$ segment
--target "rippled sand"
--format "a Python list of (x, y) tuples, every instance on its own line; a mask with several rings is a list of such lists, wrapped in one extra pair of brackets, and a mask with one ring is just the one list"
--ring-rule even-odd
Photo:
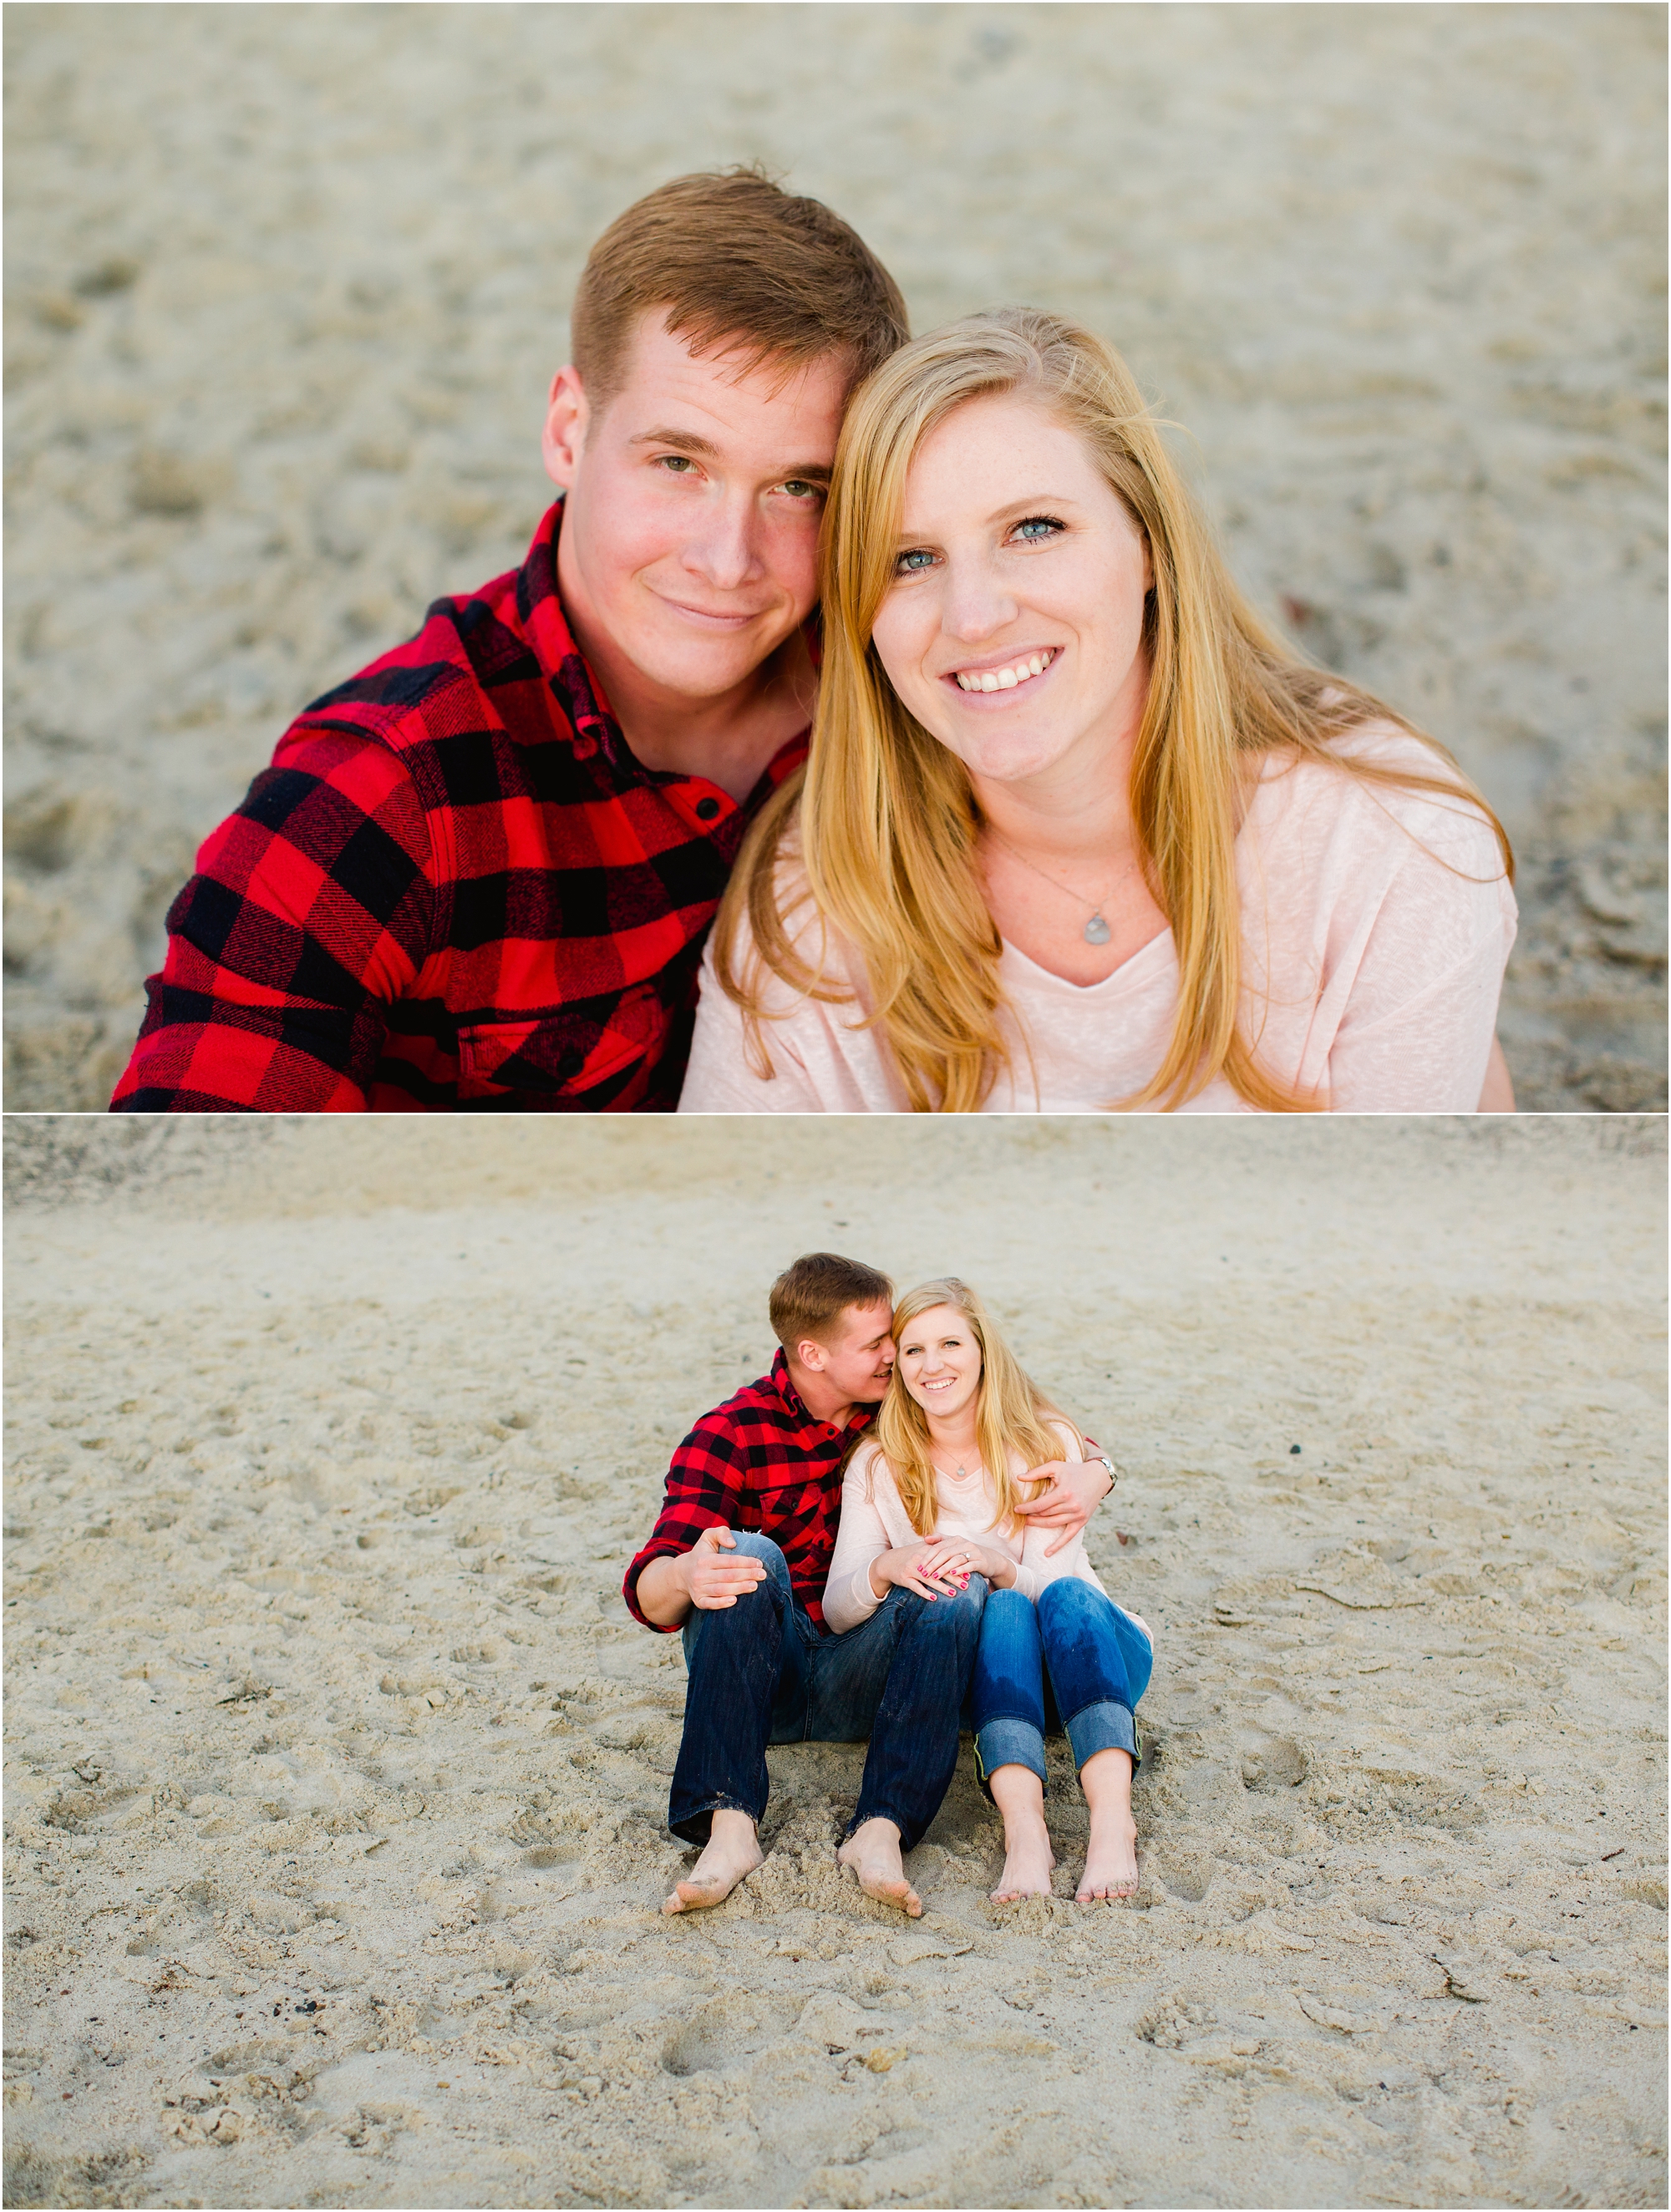
[(1307, 646), (1427, 722), (1486, 786), (1522, 848), (1523, 921), (1503, 1024), (1525, 1104), (1622, 1109), (1663, 1103), (1662, 13), (1648, 8), (780, 7), (11, 8), (8, 12), (8, 1103), (14, 1108), (100, 1106), (129, 1050), (171, 896), (295, 709), (413, 628), (428, 600), (516, 564), (547, 497), (536, 436), (575, 272), (598, 230), (639, 192), (684, 168), (761, 155), (853, 218), (901, 277), (918, 328), (993, 299), (1028, 299), (1079, 313), (1115, 338), (1173, 416), (1190, 428), (1237, 573)]
[[(1662, 2204), (1665, 2190), (1663, 1126), (1634, 1121), (1413, 1127), (1125, 1124), (720, 1127), (524, 1122), (361, 1125), (11, 1123), (8, 1134), (6, 2202), (21, 2205)], [(955, 1267), (987, 1290), (1030, 1367), (1107, 1442), (1127, 1471), (1091, 1538), (1099, 1571), (1158, 1632), (1136, 1799), (1143, 1885), (1133, 1908), (1074, 1906), (1084, 1814), (1058, 1759), (1050, 1806), (1063, 1862), (1052, 1901), (993, 1908), (1000, 1829), (964, 1766), (910, 1869), (928, 1909), (909, 1926), (842, 1881), (834, 1847), (859, 1785), (856, 1747), (776, 1750), (765, 1868), (717, 1912), (667, 1922), (657, 1903), (688, 1859), (662, 1826), (684, 1688), (679, 1646), (630, 1622), (617, 1589), (690, 1419), (765, 1364), (764, 1289), (794, 1251), (833, 1242), (913, 1280)]]

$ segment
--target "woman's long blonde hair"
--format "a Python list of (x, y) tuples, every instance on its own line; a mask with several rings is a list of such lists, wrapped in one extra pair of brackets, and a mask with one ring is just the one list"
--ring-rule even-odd
[[(1015, 1508), (1020, 1486), (1010, 1471), (1011, 1455), (1018, 1453), (1029, 1468), (1063, 1457), (1063, 1439), (1047, 1425), (1054, 1418), (1073, 1437), (1075, 1451), (1083, 1448), (1077, 1431), (1038, 1391), (1002, 1340), (976, 1292), (957, 1278), (928, 1281), (901, 1296), (891, 1322), (897, 1352), (890, 1387), (871, 1433), (893, 1474), (913, 1528), (924, 1537), (933, 1533), (939, 1510), (926, 1413), (905, 1388), (898, 1351), (902, 1333), (915, 1317), (937, 1306), (949, 1306), (965, 1316), (982, 1358), (976, 1401), (975, 1425), (981, 1462), (988, 1475), (997, 1504), (993, 1528), (1012, 1528), (1019, 1525)], [(1043, 1486), (1025, 1486), (1027, 1496), (1036, 1495)]]
[[(975, 1110), (1009, 1058), (1000, 1027), (1000, 935), (982, 897), (975, 849), (981, 818), (964, 765), (904, 709), (871, 641), (877, 614), (890, 586), (907, 471), (921, 440), (955, 407), (976, 397), (1016, 391), (1077, 434), (1146, 538), (1153, 578), (1144, 615), (1150, 687), (1130, 769), (1132, 817), (1151, 892), (1172, 928), (1179, 973), (1178, 1005), (1168, 1049), (1151, 1081), (1121, 1105), (1180, 1107), (1220, 1074), (1254, 1107), (1306, 1111), (1320, 1103), (1291, 1091), (1261, 1065), (1243, 1024), (1243, 962), (1234, 847), (1249, 779), (1272, 750), (1331, 762), (1367, 784), (1431, 793), (1480, 810), (1495, 830), (1510, 880), (1513, 856), (1500, 822), (1442, 746), (1362, 689), (1301, 660), (1267, 629), (1237, 589), (1127, 368), (1114, 349), (1072, 322), (1034, 310), (1003, 309), (974, 316), (906, 345), (871, 376), (849, 407), (839, 443), (821, 557), (824, 656), (809, 764), (769, 802), (744, 845), (715, 927), (716, 967), (722, 988), (744, 1008), (762, 1073), (771, 1073), (759, 1030), (764, 975), (737, 972), (738, 927), (746, 912), (761, 960), (795, 991), (834, 1004), (854, 996), (797, 954), (780, 900), (786, 836), (799, 817), (799, 856), (812, 908), (860, 956), (871, 1008), (914, 1112)], [(1393, 723), (1431, 747), (1435, 774), (1381, 766), (1335, 750), (1337, 739), (1375, 720)]]

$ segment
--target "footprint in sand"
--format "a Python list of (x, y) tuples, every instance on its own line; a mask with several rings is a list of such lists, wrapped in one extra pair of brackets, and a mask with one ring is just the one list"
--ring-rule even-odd
[(1309, 1771), (1309, 1759), (1302, 1747), (1291, 1737), (1280, 1736), (1261, 1738), (1243, 1752), (1240, 1771), (1244, 1788), (1251, 1791), (1269, 1791), (1295, 1787), (1303, 1781)]
[(1214, 1869), (1212, 1861), (1204, 1857), (1180, 1857), (1164, 1865), (1160, 1871), (1166, 1892), (1170, 1896), (1188, 1903), (1198, 1903), (1205, 1897), (1211, 1885)]

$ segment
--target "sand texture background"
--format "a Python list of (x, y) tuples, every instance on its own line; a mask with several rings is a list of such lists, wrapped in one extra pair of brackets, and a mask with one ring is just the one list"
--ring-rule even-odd
[[(8, 1233), (6, 2201), (14, 2204), (1646, 2205), (1665, 2202), (1662, 1130), (1656, 1121), (1287, 1126), (1052, 1123), (1027, 1127), (398, 1124), (374, 1164), (343, 1124), (11, 1121)], [(859, 1784), (858, 1747), (775, 1750), (766, 1866), (716, 1912), (667, 1922), (656, 1906), (686, 1857), (662, 1826), (685, 1680), (678, 1645), (630, 1622), (617, 1589), (690, 1420), (765, 1365), (764, 1288), (794, 1251), (833, 1243), (912, 1280), (957, 1267), (991, 1296), (1030, 1368), (1110, 1444), (1127, 1473), (1091, 1534), (1099, 1571), (1158, 1632), (1137, 1802), (1143, 1882), (1133, 1908), (1072, 1904), (1085, 1816), (1055, 1746), (1056, 1897), (993, 1908), (1000, 1832), (966, 1764), (910, 1868), (928, 1909), (908, 1924), (843, 1882), (833, 1853)]]
[(428, 601), (516, 565), (548, 497), (537, 436), (574, 279), (591, 240), (636, 195), (686, 168), (759, 156), (854, 220), (902, 280), (918, 330), (994, 299), (1056, 306), (1108, 332), (1181, 424), (1242, 581), (1310, 651), (1383, 694), (1450, 744), (1499, 808), (1521, 849), (1522, 918), (1503, 1026), (1525, 1105), (1638, 1109), (1664, 1103), (1663, 10), (1652, 7), (765, 6), (9, 7), (8, 10), (8, 1103), (25, 1109), (101, 1106), (131, 1045), (169, 900), (294, 712), (414, 629)]

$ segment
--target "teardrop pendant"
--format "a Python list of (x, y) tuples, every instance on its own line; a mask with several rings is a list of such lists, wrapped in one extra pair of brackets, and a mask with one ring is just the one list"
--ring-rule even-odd
[(1099, 913), (1095, 913), (1085, 926), (1083, 934), (1085, 940), (1095, 945), (1101, 945), (1109, 942), (1112, 933), (1110, 927)]

